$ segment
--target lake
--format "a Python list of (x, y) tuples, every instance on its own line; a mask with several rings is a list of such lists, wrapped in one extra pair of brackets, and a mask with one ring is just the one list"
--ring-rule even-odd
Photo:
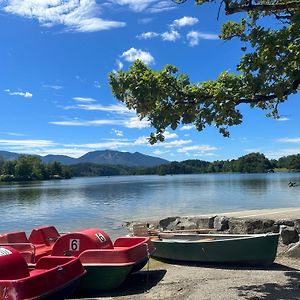
[(272, 174), (211, 174), (189, 175), (159, 176), (127, 176), (76, 178), (68, 180), (59, 180), (24, 183), (0, 184), (1, 221), (0, 226), (0, 232), (23, 230), (30, 232), (31, 228), (44, 225), (54, 225), (62, 232), (83, 228), (92, 227), (102, 228), (113, 237), (127, 233), (122, 227), (123, 222), (134, 219), (153, 218), (172, 216), (194, 215), (254, 209), (290, 207), (300, 207), (300, 185), (292, 188), (288, 187), (288, 181), (294, 181), (300, 184), (300, 173), (276, 173)]

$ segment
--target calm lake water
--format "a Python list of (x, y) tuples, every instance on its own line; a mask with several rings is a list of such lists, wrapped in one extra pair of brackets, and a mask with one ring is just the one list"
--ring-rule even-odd
[(68, 231), (82, 228), (95, 227), (104, 229), (113, 237), (127, 233), (122, 227), (123, 222), (134, 219), (162, 217), (180, 215), (193, 215), (255, 209), (287, 207), (300, 207), (300, 185), (292, 188), (288, 187), (288, 181), (294, 181), (300, 184), (300, 174), (215, 174), (160, 176), (126, 176), (108, 177), (76, 178), (69, 180), (46, 181), (22, 184), (0, 184), (1, 219), (0, 224), (0, 232), (23, 230), (30, 232), (31, 228), (44, 225), (55, 225), (61, 231)]

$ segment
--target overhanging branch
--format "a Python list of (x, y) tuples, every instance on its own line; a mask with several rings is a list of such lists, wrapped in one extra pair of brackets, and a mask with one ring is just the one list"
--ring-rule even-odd
[(230, 0), (226, 0), (224, 1), (225, 5), (225, 10), (226, 14), (232, 14), (240, 12), (249, 12), (253, 11), (262, 12), (277, 12), (291, 10), (296, 10), (300, 9), (300, 1), (291, 1), (286, 3), (274, 4), (252, 4), (250, 1), (250, 4), (246, 5), (232, 5)]

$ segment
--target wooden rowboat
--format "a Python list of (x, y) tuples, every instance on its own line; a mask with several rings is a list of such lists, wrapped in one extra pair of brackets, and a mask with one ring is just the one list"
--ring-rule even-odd
[(275, 260), (278, 244), (279, 234), (269, 233), (267, 234), (241, 235), (221, 234), (161, 234), (157, 237), (153, 237), (152, 241), (156, 250), (152, 256), (159, 259), (181, 261), (212, 263), (228, 263), (271, 264)]

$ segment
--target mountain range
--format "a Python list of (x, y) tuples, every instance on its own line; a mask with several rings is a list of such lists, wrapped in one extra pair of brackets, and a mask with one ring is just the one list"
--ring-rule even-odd
[[(47, 164), (55, 161), (59, 162), (64, 165), (70, 165), (82, 163), (107, 164), (105, 165), (121, 165), (133, 167), (151, 167), (156, 166), (170, 162), (160, 158), (147, 155), (137, 152), (133, 153), (127, 152), (123, 152), (111, 150), (99, 150), (95, 151), (89, 152), (78, 158), (73, 158), (68, 156), (62, 155), (51, 155), (41, 156), (35, 155), (41, 158), (42, 162)], [(0, 156), (5, 160), (16, 160), (21, 154), (12, 152), (4, 151), (0, 151)]]

